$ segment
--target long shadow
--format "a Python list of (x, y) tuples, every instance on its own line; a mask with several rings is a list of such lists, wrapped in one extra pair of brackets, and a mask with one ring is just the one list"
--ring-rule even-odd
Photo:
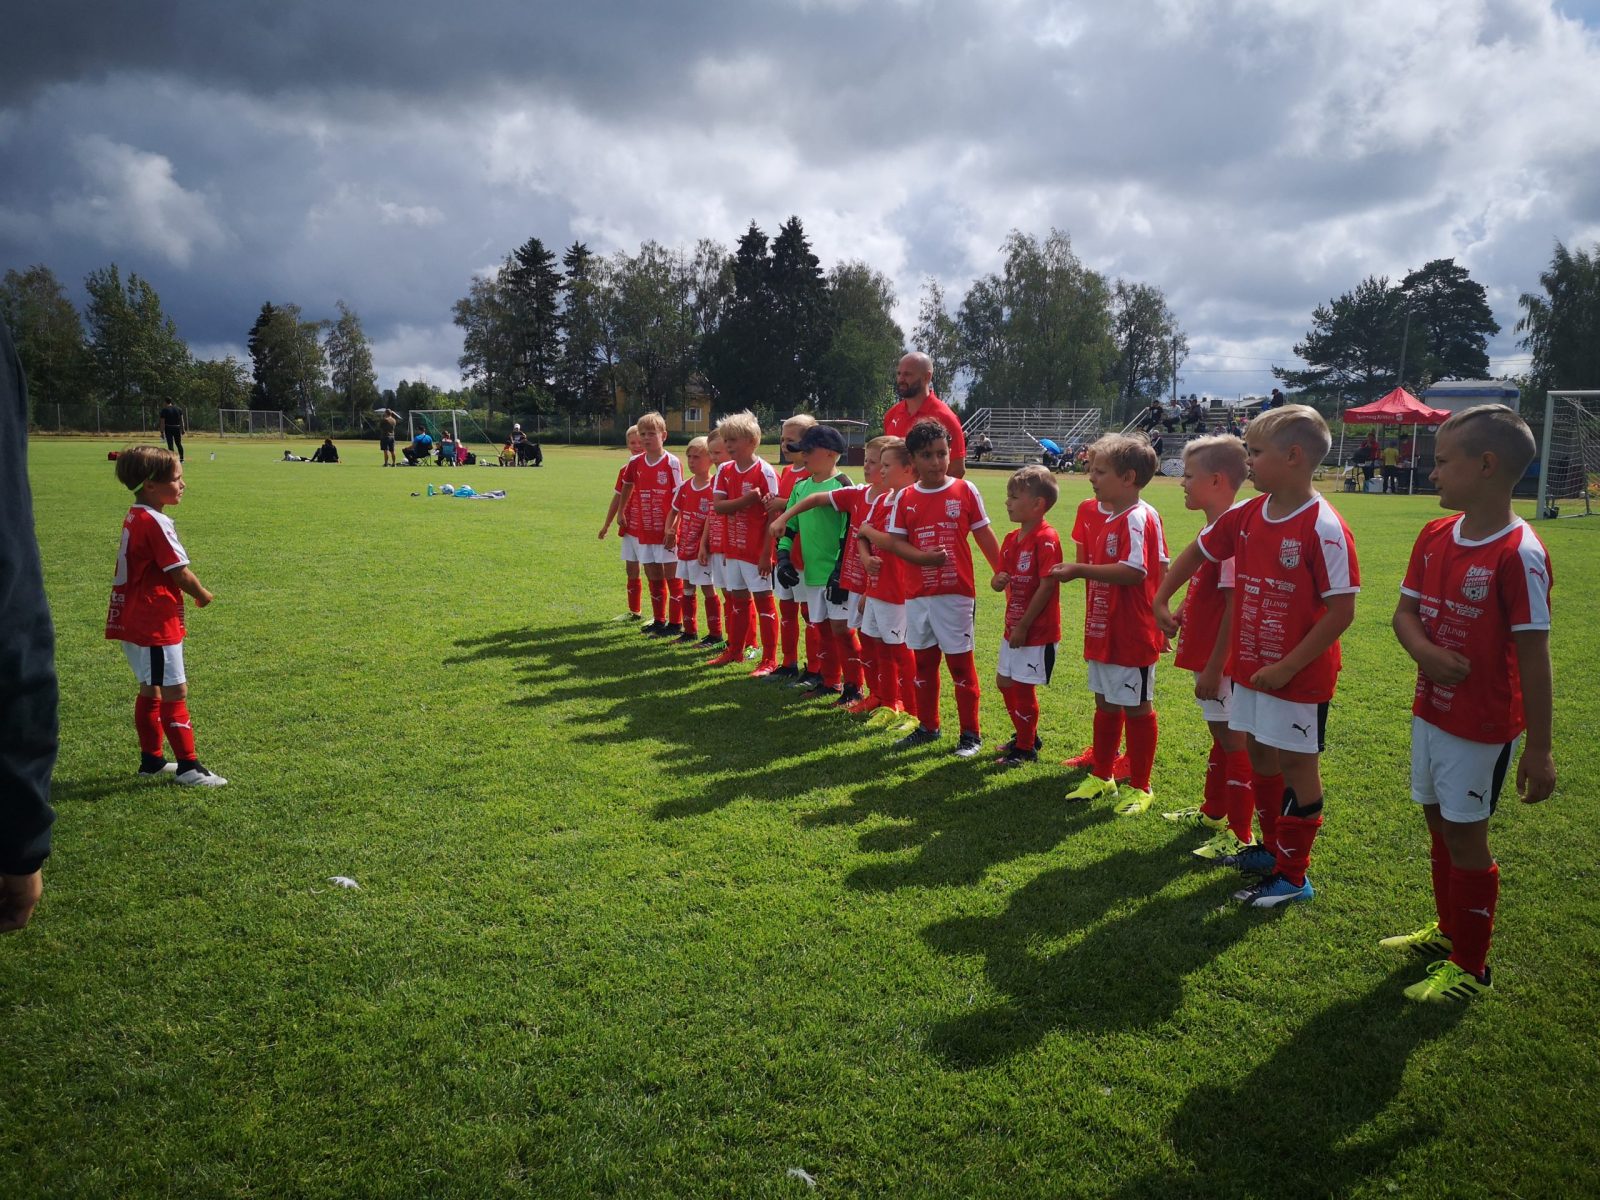
[[(1170, 891), (1175, 877), (1190, 877), (1184, 854), (1163, 848), (1120, 851), (1083, 868), (1047, 870), (1011, 894), (1007, 909), (996, 916), (956, 918), (931, 925), (923, 935), (936, 950), (955, 955), (983, 955), (988, 980), (1009, 999), (1002, 1004), (942, 1021), (929, 1030), (928, 1046), (952, 1065), (963, 1069), (990, 1064), (1034, 1046), (1052, 1031), (1063, 1028), (1101, 1032), (1147, 1027), (1167, 1020), (1181, 1006), (1186, 979), (1270, 916), (1238, 908), (1225, 900), (1235, 882), (1232, 874), (1216, 873), (1214, 889), (1203, 884)], [(1091, 930), (1057, 952), (1040, 952), (1040, 941), (1068, 939), (1085, 928)], [(1142, 898), (1134, 910), (1106, 921), (1103, 917), (1136, 898)]]
[(1401, 1088), (1409, 1059), (1422, 1044), (1447, 1033), (1464, 1014), (1464, 1006), (1418, 1006), (1403, 999), (1400, 987), (1416, 978), (1415, 966), (1400, 967), (1366, 995), (1328, 1006), (1298, 1030), (1269, 1057), (1232, 1085), (1204, 1084), (1190, 1091), (1166, 1127), (1165, 1139), (1185, 1163), (1177, 1169), (1153, 1169), (1126, 1182), (1115, 1195), (1122, 1200), (1194, 1195), (1235, 1197), (1342, 1196), (1390, 1171), (1399, 1155), (1440, 1135), (1438, 1128), (1416, 1119), (1380, 1139), (1361, 1138), (1361, 1131), (1384, 1112)]

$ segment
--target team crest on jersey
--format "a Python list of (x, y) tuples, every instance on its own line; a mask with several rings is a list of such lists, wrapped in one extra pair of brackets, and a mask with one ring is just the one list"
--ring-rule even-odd
[(947, 499), (945, 502), (945, 513), (948, 519), (955, 519), (960, 516), (961, 508), (961, 504), (959, 500), (955, 499)]
[(1473, 602), (1479, 602), (1486, 598), (1493, 575), (1493, 571), (1487, 567), (1471, 566), (1467, 571), (1461, 585), (1461, 592), (1466, 599)]
[(665, 484), (667, 481), (667, 473), (663, 470), (657, 472), (657, 484)]
[(1301, 561), (1301, 543), (1298, 539), (1290, 538), (1284, 538), (1280, 544), (1279, 559), (1280, 565), (1287, 569), (1292, 569), (1298, 567)]
[(1105, 553), (1110, 557), (1115, 558), (1119, 552), (1119, 535), (1115, 533), (1110, 533), (1105, 540)]
[(1019, 553), (1017, 561), (1017, 568), (1018, 572), (1025, 573), (1029, 571), (1032, 565), (1033, 559), (1033, 555), (1031, 550), (1024, 550)]

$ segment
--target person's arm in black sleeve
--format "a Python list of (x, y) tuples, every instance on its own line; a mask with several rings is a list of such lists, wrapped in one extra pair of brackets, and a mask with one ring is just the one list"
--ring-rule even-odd
[(50, 851), (50, 830), (55, 816), (48, 802), (50, 781), (58, 745), (58, 697), (53, 632), (33, 523), (26, 454), (28, 404), (20, 362), (5, 323), (0, 320), (0, 511), (8, 515), (0, 523), (0, 676), (7, 684), (0, 692), (0, 798), (0, 932), (24, 927), (40, 895), (40, 867)]

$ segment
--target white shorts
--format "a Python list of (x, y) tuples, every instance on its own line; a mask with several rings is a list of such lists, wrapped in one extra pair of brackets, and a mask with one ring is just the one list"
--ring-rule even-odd
[(867, 597), (860, 628), (862, 633), (890, 645), (902, 645), (906, 642), (907, 628), (907, 610), (905, 604), (894, 604), (875, 597)]
[(850, 607), (848, 602), (839, 604), (832, 603), (827, 597), (828, 587), (824, 585), (804, 586), (796, 590), (804, 593), (804, 600), (808, 619), (813, 625), (832, 620), (847, 621)]
[(675, 549), (669, 549), (659, 543), (649, 544), (640, 542), (637, 549), (639, 563), (652, 564), (671, 565), (677, 561)]
[(1505, 744), (1472, 742), (1449, 733), (1413, 715), (1411, 786), (1414, 803), (1438, 806), (1444, 819), (1455, 823), (1468, 823), (1486, 820), (1494, 813), (1518, 739)]
[[(1201, 709), (1203, 717), (1208, 723), (1215, 722), (1227, 723), (1230, 715), (1231, 705), (1232, 682), (1225, 674), (1220, 680), (1217, 700), (1201, 700), (1196, 698), (1197, 703)], [(1200, 673), (1194, 672), (1197, 682)]]
[(906, 643), (914, 650), (926, 649), (936, 645), (944, 654), (970, 653), (974, 648), (975, 597), (950, 594), (933, 596), (909, 598), (906, 604)]
[(714, 586), (714, 579), (709, 563), (705, 565), (700, 564), (697, 559), (677, 559), (676, 576), (688, 587)]
[(792, 589), (778, 581), (775, 567), (772, 579), (772, 590), (779, 601), (784, 601), (804, 603), (807, 590), (803, 580)]
[(712, 577), (713, 586), (726, 591), (728, 587), (726, 580), (727, 576), (724, 554), (720, 553), (709, 554), (709, 570)]
[(755, 563), (735, 558), (726, 558), (724, 564), (725, 587), (729, 592), (747, 591), (753, 593), (765, 593), (774, 590), (771, 575), (763, 576)]
[(1153, 699), (1155, 684), (1155, 667), (1129, 667), (1089, 660), (1087, 664), (1088, 685), (1091, 691), (1109, 704), (1120, 707), (1136, 707)]
[(1228, 722), (1230, 728), (1251, 735), (1258, 743), (1285, 751), (1313, 754), (1321, 753), (1324, 747), (1328, 703), (1292, 702), (1260, 692), (1235, 682), (1232, 689)]
[(862, 628), (865, 612), (865, 598), (859, 593), (849, 593), (847, 625), (851, 630), (858, 631)]
[(638, 563), (643, 561), (640, 556), (640, 547), (636, 538), (632, 535), (623, 534), (620, 538), (621, 560), (625, 563)]
[(1017, 683), (1041, 686), (1049, 684), (1056, 656), (1056, 644), (1026, 646), (1013, 648), (1004, 639), (1000, 645), (997, 675)]
[(186, 683), (186, 676), (182, 643), (158, 647), (147, 647), (124, 641), (120, 643), (139, 684), (146, 686), (174, 686)]

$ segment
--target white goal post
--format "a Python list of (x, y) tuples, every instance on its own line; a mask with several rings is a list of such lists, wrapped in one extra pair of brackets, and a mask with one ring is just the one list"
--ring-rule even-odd
[(283, 438), (292, 427), (292, 423), (281, 410), (219, 409), (219, 435), (224, 438), (242, 436), (269, 436)]
[(488, 446), (490, 440), (486, 432), (466, 409), (415, 409), (408, 412), (408, 434), (413, 442), (419, 432), (426, 432), (437, 442), (447, 430), (457, 444), (461, 444), (463, 430), (469, 435), (469, 439)]
[[(1551, 519), (1561, 516), (1600, 516), (1600, 390), (1552, 391), (1547, 393), (1540, 456), (1536, 519)], [(1563, 515), (1562, 501), (1571, 501)]]

